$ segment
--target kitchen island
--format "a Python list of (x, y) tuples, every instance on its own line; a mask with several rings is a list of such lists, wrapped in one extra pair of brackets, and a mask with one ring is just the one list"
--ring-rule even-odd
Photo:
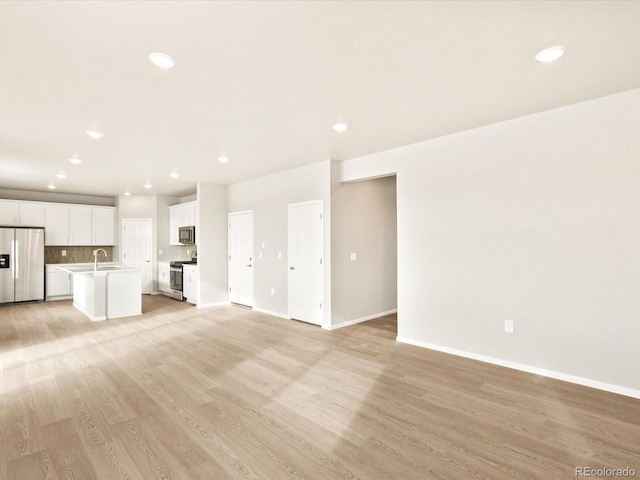
[(107, 265), (103, 264), (97, 267), (77, 266), (58, 266), (57, 269), (73, 274), (73, 305), (93, 321), (103, 320), (138, 315), (142, 314), (141, 279), (141, 273), (140, 269), (128, 268), (111, 264)]

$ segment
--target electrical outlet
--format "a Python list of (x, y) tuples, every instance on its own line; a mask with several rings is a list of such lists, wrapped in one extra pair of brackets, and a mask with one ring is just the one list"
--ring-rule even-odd
[(354, 262), (355, 261), (357, 260), (357, 256), (356, 252), (351, 252), (350, 255), (350, 261)]
[(163, 256), (163, 251), (161, 248), (159, 251), (159, 256)]
[(272, 286), (271, 290), (271, 294), (272, 296), (275, 295), (275, 290)]
[(259, 253), (259, 259), (262, 259), (262, 251), (257, 252)]
[(504, 331), (507, 333), (514, 333), (514, 322), (511, 320), (504, 319)]
[(263, 243), (260, 245), (262, 245), (262, 249), (266, 248), (265, 247), (265, 242), (261, 242)]
[(61, 256), (63, 256), (63, 257), (67, 255), (67, 251), (66, 250), (62, 250), (61, 252)]
[(282, 259), (282, 252), (278, 252), (277, 257), (279, 258), (277, 259)]

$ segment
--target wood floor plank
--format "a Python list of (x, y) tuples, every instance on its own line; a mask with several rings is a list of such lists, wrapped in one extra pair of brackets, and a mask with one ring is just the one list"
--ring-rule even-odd
[(0, 479), (15, 480), (80, 478), (105, 480), (192, 479), (238, 480), (323, 479), (331, 480), (428, 479), (556, 480), (575, 477), (575, 467), (640, 469), (640, 400), (634, 399), (395, 342), (395, 314), (332, 331), (234, 306), (201, 309), (161, 296), (143, 296), (143, 316), (92, 323), (67, 301), (0, 307)]
[(58, 476), (52, 463), (49, 454), (45, 449), (7, 462), (7, 472), (6, 477), (0, 477), (0, 478), (34, 480), (57, 480), (62, 477)]
[(135, 419), (132, 419), (113, 426), (112, 429), (115, 439), (120, 443), (137, 467), (143, 474), (144, 478), (163, 480), (190, 480), (184, 471), (177, 467), (176, 463), (159, 444), (155, 439), (147, 437), (139, 421)]
[(35, 408), (39, 423), (41, 426), (67, 418), (71, 416), (63, 399), (54, 375), (47, 375), (47, 376), (31, 379), (29, 383), (34, 400)]
[(93, 478), (97, 478), (97, 474), (91, 461), (88, 456), (84, 445), (76, 429), (73, 419), (68, 418), (46, 425), (42, 429), (43, 433), (51, 459), (58, 477), (66, 479), (81, 480)]

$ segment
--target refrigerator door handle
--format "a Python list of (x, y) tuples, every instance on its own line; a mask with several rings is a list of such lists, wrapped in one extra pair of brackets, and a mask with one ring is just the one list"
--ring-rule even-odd
[(14, 260), (11, 266), (11, 270), (12, 280), (15, 280), (17, 277), (16, 252), (17, 248), (15, 240), (11, 240), (11, 256)]
[(15, 239), (15, 248), (14, 259), (15, 259), (14, 263), (15, 271), (14, 269), (15, 275), (15, 280), (19, 279), (19, 261), (17, 261), (19, 258), (19, 241)]

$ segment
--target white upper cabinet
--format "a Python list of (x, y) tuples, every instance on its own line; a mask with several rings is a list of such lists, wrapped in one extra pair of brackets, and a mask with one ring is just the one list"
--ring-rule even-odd
[(93, 207), (92, 210), (92, 245), (101, 246), (109, 246), (115, 244), (115, 209), (111, 207)]
[(182, 218), (183, 226), (195, 226), (196, 222), (196, 201), (182, 204)]
[(45, 227), (45, 204), (37, 202), (26, 202), (10, 200), (0, 200), (0, 225)]
[(115, 228), (116, 208), (105, 206), (77, 205), (0, 199), (0, 225), (11, 226), (45, 227), (45, 246), (111, 246), (116, 244)]
[(111, 207), (69, 206), (69, 229), (70, 245), (101, 246), (109, 246), (115, 244), (115, 209)]
[(50, 246), (65, 246), (70, 245), (69, 240), (69, 206), (61, 204), (45, 204), (45, 245)]
[(12, 225), (16, 225), (17, 221), (17, 202), (8, 200), (0, 200), (0, 225), (4, 225), (7, 226)]
[(19, 224), (20, 226), (43, 227), (45, 226), (45, 204), (37, 202), (18, 202), (18, 212)]
[(178, 237), (178, 228), (185, 226), (196, 226), (196, 238), (198, 237), (197, 218), (197, 202), (195, 201), (175, 205), (169, 207), (170, 240), (170, 245), (180, 245)]
[(69, 207), (69, 245), (92, 245), (92, 207), (88, 206), (79, 206), (73, 205)]

